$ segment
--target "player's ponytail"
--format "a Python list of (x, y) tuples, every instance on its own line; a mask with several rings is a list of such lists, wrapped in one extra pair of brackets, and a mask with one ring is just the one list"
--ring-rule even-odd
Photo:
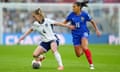
[(73, 3), (76, 4), (76, 5), (81, 7), (81, 10), (84, 6), (85, 7), (89, 6), (86, 4), (90, 1), (86, 1), (82, 2), (77, 2)]
[(32, 13), (42, 16), (44, 19), (44, 14), (40, 8), (39, 8), (37, 9)]

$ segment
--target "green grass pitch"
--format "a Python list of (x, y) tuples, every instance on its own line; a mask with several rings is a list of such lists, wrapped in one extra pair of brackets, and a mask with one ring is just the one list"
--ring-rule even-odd
[[(84, 55), (79, 58), (76, 57), (74, 52), (73, 47), (72, 45), (65, 45), (63, 46), (59, 46), (59, 50), (61, 54), (65, 69), (62, 71), (61, 72), (120, 72), (120, 46), (110, 45), (89, 45), (90, 50), (92, 51), (93, 61), (95, 66), (95, 70), (90, 70), (89, 67), (88, 63), (86, 59), (85, 55)], [(36, 70), (31, 68), (31, 62), (33, 59), (32, 54), (36, 46), (28, 45), (23, 45), (25, 46), (19, 45), (20, 46), (14, 45), (12, 46), (0, 46), (0, 72), (60, 72), (60, 71), (57, 70), (57, 63), (51, 51), (50, 50), (47, 54), (46, 52), (46, 59), (42, 62), (42, 66), (41, 68)]]

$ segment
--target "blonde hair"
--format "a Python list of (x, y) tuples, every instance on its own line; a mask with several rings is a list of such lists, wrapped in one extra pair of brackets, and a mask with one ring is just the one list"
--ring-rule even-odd
[(39, 8), (34, 11), (33, 12), (34, 14), (39, 15), (43, 18), (45, 17), (44, 14), (40, 8)]

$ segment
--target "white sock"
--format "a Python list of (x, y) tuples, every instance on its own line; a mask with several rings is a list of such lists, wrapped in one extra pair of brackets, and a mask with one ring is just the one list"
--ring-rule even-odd
[(94, 64), (90, 64), (91, 67), (94, 67)]
[(61, 56), (57, 50), (55, 53), (54, 51), (54, 55), (59, 65), (59, 66), (63, 66)]

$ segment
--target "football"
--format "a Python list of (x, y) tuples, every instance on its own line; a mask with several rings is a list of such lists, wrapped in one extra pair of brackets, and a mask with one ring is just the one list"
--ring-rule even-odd
[(38, 61), (33, 60), (32, 63), (32, 68), (35, 69), (39, 69), (41, 67), (41, 63), (42, 62)]

